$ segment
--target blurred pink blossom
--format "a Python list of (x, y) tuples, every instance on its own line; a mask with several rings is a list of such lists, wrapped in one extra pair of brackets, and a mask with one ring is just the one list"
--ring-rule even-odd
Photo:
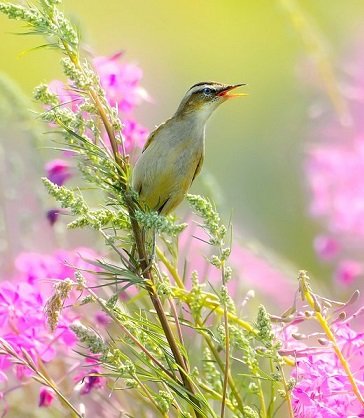
[[(320, 114), (321, 122), (321, 129), (315, 129), (315, 143), (311, 144), (307, 154), (305, 169), (311, 197), (310, 208), (310, 213), (320, 221), (325, 232), (316, 238), (314, 244), (317, 253), (321, 260), (332, 262), (335, 271), (334, 278), (340, 283), (347, 286), (353, 284), (357, 285), (357, 280), (362, 274), (362, 256), (364, 249), (364, 179), (364, 125), (362, 116), (364, 111), (364, 70), (361, 46), (353, 49), (350, 57), (345, 58), (343, 82), (341, 84), (342, 94), (348, 108), (347, 124), (343, 124), (335, 115)], [(315, 126), (320, 123), (316, 119)]]
[[(131, 153), (136, 149), (142, 148), (148, 136), (148, 130), (137, 122), (133, 114), (134, 109), (144, 101), (149, 101), (150, 97), (146, 91), (140, 84), (143, 74), (142, 69), (135, 64), (121, 61), (122, 53), (117, 53), (108, 57), (103, 56), (95, 57), (92, 61), (96, 71), (100, 78), (100, 82), (105, 91), (107, 99), (110, 105), (118, 109), (120, 119), (124, 125), (123, 134), (125, 140), (124, 147), (127, 153)], [(58, 96), (61, 102), (69, 107), (72, 111), (77, 112), (84, 99), (72, 87), (58, 80), (53, 80), (49, 85), (50, 90)]]
[(150, 98), (147, 92), (140, 84), (143, 74), (142, 69), (135, 64), (120, 61), (123, 54), (121, 51), (111, 56), (103, 56), (95, 57), (92, 61), (96, 71), (99, 75), (102, 86), (106, 92), (107, 98), (111, 106), (118, 106), (119, 112), (126, 113), (130, 113), (136, 106), (140, 105), (143, 101), (150, 100)]
[(315, 146), (309, 151), (306, 168), (310, 187), (312, 194), (311, 213), (316, 217), (324, 217), (329, 231), (349, 237), (352, 235), (359, 238), (364, 238), (364, 183), (362, 179), (364, 175), (364, 135), (357, 135), (351, 138), (347, 138), (343, 131), (343, 137), (341, 141), (324, 142)]
[[(291, 278), (290, 274), (282, 267), (283, 263), (279, 263), (262, 248), (257, 245), (253, 246), (248, 246), (240, 244), (237, 238), (232, 242), (232, 251), (227, 264), (232, 267), (232, 278), (228, 283), (229, 292), (235, 300), (242, 300), (249, 290), (257, 291), (262, 298), (265, 299), (268, 304), (274, 301), (276, 308), (283, 307), (291, 302), (296, 290), (296, 283)], [(190, 278), (193, 270), (198, 272), (200, 281), (210, 283), (214, 287), (218, 288), (222, 285), (221, 272), (209, 263), (207, 258), (211, 256), (211, 247), (203, 241), (209, 240), (204, 231), (190, 220), (189, 225), (181, 234), (179, 241), (180, 253), (179, 257), (180, 261), (180, 271), (184, 271), (186, 278)], [(190, 286), (189, 281), (186, 286)]]
[(345, 259), (340, 261), (335, 272), (335, 276), (338, 282), (345, 285), (350, 285), (354, 282), (360, 277), (363, 277), (364, 269), (364, 264), (355, 260)]
[(59, 80), (53, 80), (48, 84), (49, 90), (53, 93), (58, 96), (60, 103), (67, 105), (73, 112), (77, 112), (79, 108), (79, 105), (83, 102), (83, 98), (72, 89), (71, 86), (68, 86)]
[(91, 358), (87, 358), (86, 363), (87, 369), (84, 370), (73, 379), (78, 383), (77, 388), (80, 392), (81, 395), (85, 395), (89, 394), (92, 390), (99, 389), (103, 388), (106, 383), (106, 379), (100, 375), (101, 369), (97, 364), (96, 359)]
[(41, 407), (48, 407), (52, 404), (55, 397), (55, 395), (54, 391), (47, 387), (41, 387), (39, 395), (39, 401), (38, 406)]
[(55, 184), (61, 187), (68, 179), (72, 177), (71, 168), (70, 164), (68, 161), (61, 159), (55, 159), (48, 162), (45, 166), (46, 173), (48, 179)]
[(314, 241), (314, 247), (317, 254), (322, 260), (329, 261), (335, 258), (338, 254), (340, 250), (340, 243), (335, 239), (329, 236), (325, 235), (318, 235)]

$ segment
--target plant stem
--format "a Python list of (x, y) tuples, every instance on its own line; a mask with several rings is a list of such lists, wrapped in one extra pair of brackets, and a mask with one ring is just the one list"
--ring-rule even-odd
[(279, 369), (281, 374), (284, 387), (285, 391), (285, 396), (287, 403), (288, 407), (289, 415), (290, 418), (295, 418), (292, 404), (291, 395), (291, 391), (288, 387), (285, 375), (283, 371), (281, 366), (279, 366)]
[[(228, 384), (230, 372), (230, 336), (228, 320), (228, 313), (227, 302), (226, 298), (223, 302), (223, 315), (224, 319), (225, 339), (225, 363), (224, 372), (223, 389), (223, 394), (221, 406), (221, 412), (220, 417), (223, 418), (225, 417), (225, 406), (227, 395)], [(225, 263), (226, 262), (222, 261), (221, 270), (222, 281), (222, 285), (225, 286)], [(220, 246), (220, 255), (221, 257), (222, 250)]]

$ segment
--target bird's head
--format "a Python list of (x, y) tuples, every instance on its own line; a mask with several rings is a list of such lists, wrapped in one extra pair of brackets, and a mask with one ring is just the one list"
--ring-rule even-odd
[(232, 85), (209, 81), (211, 82), (200, 82), (193, 85), (186, 93), (177, 109), (176, 116), (192, 116), (200, 119), (206, 121), (215, 109), (223, 102), (230, 98), (247, 95), (243, 93), (232, 93), (233, 90), (246, 84), (236, 84)]

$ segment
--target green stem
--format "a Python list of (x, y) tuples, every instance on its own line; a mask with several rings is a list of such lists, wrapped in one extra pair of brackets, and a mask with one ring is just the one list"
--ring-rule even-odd
[[(223, 315), (224, 319), (225, 339), (225, 364), (224, 371), (223, 390), (222, 388), (223, 393), (220, 417), (223, 418), (225, 417), (225, 405), (227, 396), (228, 384), (230, 372), (230, 334), (229, 330), (228, 317), (227, 300), (223, 300)], [(225, 264), (222, 260), (221, 272), (222, 278), (222, 283), (225, 287)], [(221, 258), (222, 251), (220, 247), (220, 256)]]

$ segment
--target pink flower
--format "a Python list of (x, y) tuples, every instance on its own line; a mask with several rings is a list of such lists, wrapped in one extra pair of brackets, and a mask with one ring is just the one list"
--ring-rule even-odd
[[(320, 258), (325, 261), (333, 261), (336, 272), (333, 277), (349, 287), (362, 272), (362, 265), (361, 261), (364, 248), (364, 181), (364, 125), (362, 116), (364, 111), (364, 78), (362, 48), (357, 48), (350, 58), (345, 59), (346, 80), (342, 84), (342, 95), (348, 106), (349, 115), (348, 119), (349, 125), (345, 126), (335, 117), (326, 115), (326, 120), (321, 114), (321, 122), (322, 128), (315, 133), (315, 143), (311, 145), (307, 153), (305, 168), (311, 196), (310, 209), (312, 216), (320, 220), (325, 231), (323, 235), (315, 239), (315, 248)], [(315, 121), (316, 127), (319, 121)]]
[(335, 258), (338, 254), (340, 250), (340, 243), (335, 239), (329, 236), (325, 235), (318, 235), (314, 241), (314, 247), (318, 256), (323, 260), (329, 261)]
[(346, 285), (350, 285), (357, 279), (361, 276), (363, 276), (364, 268), (363, 264), (354, 260), (346, 259), (339, 262), (335, 274), (337, 281), (342, 284)]
[(62, 159), (55, 159), (50, 161), (46, 164), (45, 169), (47, 173), (47, 178), (52, 182), (61, 187), (68, 179), (72, 177), (72, 175), (69, 162)]
[(364, 175), (364, 135), (357, 135), (351, 138), (347, 138), (343, 131), (343, 137), (341, 141), (324, 142), (312, 148), (308, 155), (306, 168), (312, 195), (311, 213), (316, 217), (324, 217), (327, 223), (328, 229), (334, 233), (341, 234), (349, 238), (353, 237), (364, 238), (364, 184), (361, 180)]
[[(106, 93), (106, 98), (112, 107), (116, 107), (119, 113), (119, 116), (124, 126), (123, 131), (123, 135), (125, 140), (124, 145), (126, 152), (131, 154), (136, 149), (142, 148), (148, 136), (148, 130), (137, 122), (133, 115), (133, 111), (144, 101), (150, 100), (148, 93), (140, 84), (143, 74), (141, 68), (134, 64), (121, 61), (122, 53), (118, 53), (108, 57), (102, 56), (93, 58), (93, 65), (100, 78), (100, 82)], [(77, 112), (84, 99), (71, 86), (56, 80), (49, 84), (50, 90), (58, 96), (61, 103), (69, 107), (72, 111)], [(105, 135), (105, 143), (109, 143)], [(90, 117), (85, 113), (84, 118)]]
[(134, 108), (146, 100), (149, 100), (149, 96), (145, 89), (139, 85), (143, 75), (141, 68), (134, 64), (119, 61), (123, 54), (121, 51), (109, 57), (101, 56), (93, 59), (93, 64), (100, 77), (101, 85), (105, 89), (108, 100), (111, 106), (117, 106), (120, 112), (129, 113), (134, 110)]
[[(298, 341), (292, 337), (292, 333), (297, 333), (297, 329), (290, 325), (283, 332), (281, 340), (283, 344), (283, 353), (293, 352), (296, 359), (296, 364), (292, 371), (292, 376), (297, 382), (292, 392), (292, 401), (296, 418), (317, 418), (359, 416), (364, 413), (364, 409), (355, 395), (349, 380), (339, 360), (331, 346), (321, 347), (312, 347), (305, 341)], [(343, 354), (347, 359), (361, 391), (364, 389), (363, 377), (364, 357), (364, 334), (354, 331), (345, 321), (331, 327)]]
[(79, 105), (83, 103), (83, 98), (73, 90), (71, 86), (68, 86), (61, 81), (57, 80), (53, 80), (48, 84), (49, 90), (53, 93), (58, 96), (60, 102), (68, 106), (72, 111), (77, 112), (79, 108)]
[[(15, 262), (19, 274), (10, 281), (4, 281), (0, 283), (0, 335), (19, 353), (24, 348), (36, 361), (40, 360), (44, 363), (48, 363), (61, 354), (68, 354), (76, 342), (76, 338), (73, 332), (69, 330), (68, 325), (77, 318), (71, 310), (64, 309), (56, 330), (53, 334), (49, 331), (44, 311), (45, 302), (53, 292), (53, 281), (74, 276), (74, 269), (78, 268), (82, 270), (97, 271), (96, 267), (87, 262), (98, 257), (96, 253), (87, 248), (78, 248), (72, 251), (58, 250), (49, 255), (34, 253), (23, 253), (18, 256)], [(23, 379), (29, 376), (29, 370), (23, 366), (15, 366), (15, 372), (18, 379)], [(6, 356), (0, 356), (0, 370), (6, 370), (12, 365)], [(91, 281), (91, 274), (84, 273)]]
[(41, 387), (39, 395), (39, 401), (38, 406), (41, 407), (48, 407), (52, 404), (55, 397), (55, 395), (54, 391), (47, 387)]
[(149, 133), (147, 129), (132, 119), (125, 119), (124, 122), (123, 133), (125, 140), (124, 145), (126, 153), (132, 153), (135, 148), (139, 149), (143, 148), (144, 145), (148, 137)]
[(96, 360), (91, 358), (87, 358), (86, 361), (89, 364), (86, 366), (93, 366), (89, 371), (85, 371), (81, 373), (75, 377), (75, 381), (78, 382), (77, 389), (80, 390), (81, 395), (88, 395), (91, 391), (99, 389), (104, 387), (106, 383), (106, 379), (100, 375), (101, 371), (100, 367), (96, 365)]

